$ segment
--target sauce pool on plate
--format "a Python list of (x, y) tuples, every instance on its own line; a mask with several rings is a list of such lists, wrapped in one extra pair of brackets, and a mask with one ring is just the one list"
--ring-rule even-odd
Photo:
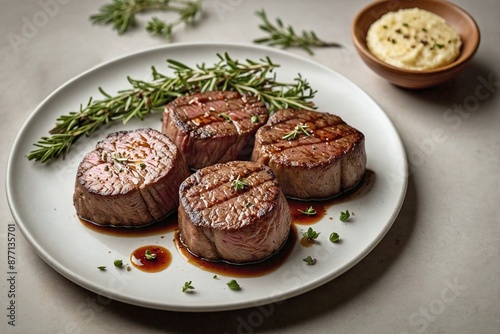
[(172, 260), (172, 256), (169, 250), (161, 246), (155, 245), (145, 245), (147, 246), (142, 246), (133, 251), (130, 257), (130, 261), (133, 266), (138, 269), (142, 271), (150, 273), (157, 272), (161, 271), (167, 268), (170, 264)]
[(293, 250), (298, 237), (298, 233), (296, 228), (292, 223), (288, 238), (279, 250), (267, 258), (259, 262), (246, 264), (234, 264), (223, 261), (208, 261), (192, 254), (183, 243), (177, 230), (175, 234), (174, 242), (178, 252), (187, 262), (205, 271), (226, 276), (237, 277), (256, 277), (263, 276), (272, 272), (279, 268), (287, 259)]
[[(328, 199), (307, 201), (292, 199), (286, 199), (290, 208), (293, 223), (301, 225), (311, 225), (316, 223), (325, 217), (328, 209), (333, 206), (345, 202), (359, 198), (363, 196), (370, 191), (375, 180), (375, 173), (370, 170), (366, 170), (364, 176), (355, 187), (337, 196)], [(307, 214), (309, 208), (312, 208), (316, 212), (313, 214)], [(334, 219), (331, 216), (330, 219)]]
[[(213, 262), (204, 260), (190, 253), (180, 238), (177, 228), (177, 215), (172, 215), (160, 222), (140, 228), (120, 228), (96, 225), (81, 219), (81, 223), (88, 228), (96, 232), (121, 237), (136, 237), (158, 235), (174, 232), (174, 243), (177, 250), (184, 260), (205, 271), (226, 276), (239, 277), (257, 277), (265, 275), (278, 269), (286, 260), (292, 252), (297, 241), (304, 247), (309, 247), (314, 244), (308, 242), (301, 236), (300, 241), (296, 225), (311, 225), (325, 218), (328, 208), (332, 206), (362, 197), (371, 190), (375, 180), (375, 172), (366, 169), (365, 175), (356, 186), (340, 195), (325, 200), (309, 201), (287, 199), (292, 215), (292, 225), (287, 239), (281, 248), (274, 254), (262, 261), (256, 263), (241, 265), (228, 263), (223, 261)], [(134, 268), (150, 273), (158, 272), (168, 268), (172, 261), (172, 255), (167, 248), (157, 245), (146, 245), (133, 250), (130, 256), (130, 262)], [(310, 206), (317, 212), (312, 215), (304, 214)], [(154, 255), (154, 259), (146, 255), (147, 251)]]
[(111, 235), (119, 237), (136, 237), (158, 235), (169, 233), (174, 231), (177, 227), (177, 214), (173, 214), (162, 220), (146, 226), (140, 227), (116, 227), (108, 225), (98, 225), (86, 220), (79, 218), (80, 222), (87, 228), (91, 230), (102, 234)]

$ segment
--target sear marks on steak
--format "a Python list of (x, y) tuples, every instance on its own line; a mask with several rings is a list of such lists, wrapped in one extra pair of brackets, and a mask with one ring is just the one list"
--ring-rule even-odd
[(252, 151), (256, 130), (265, 124), (268, 118), (268, 112), (266, 106), (255, 97), (251, 95), (245, 95), (232, 91), (213, 91), (179, 97), (166, 106), (163, 116), (162, 132), (168, 136), (177, 146), (185, 156), (189, 167), (195, 169), (205, 167), (216, 163), (237, 160), (249, 160)]
[(276, 176), (285, 195), (289, 197), (307, 200), (329, 198), (353, 187), (363, 178), (366, 166), (365, 139), (362, 133), (344, 122), (340, 117), (326, 113), (314, 111), (285, 109), (277, 112), (270, 117), (268, 123), (257, 131), (252, 160), (268, 165), (273, 171)]
[(103, 140), (98, 142), (94, 150), (88, 153), (78, 167), (74, 194), (73, 199), (77, 214), (82, 219), (100, 225), (135, 227), (147, 225), (164, 218), (177, 209), (179, 203), (178, 188), (182, 181), (191, 174), (183, 157), (177, 148), (167, 136), (154, 129), (141, 129), (134, 131), (121, 131), (110, 134)]
[(186, 246), (190, 252), (201, 258), (212, 261), (225, 261), (239, 264), (257, 262), (265, 259), (280, 249), (287, 239), (291, 225), (291, 216), (289, 207), (277, 181), (270, 168), (264, 165), (249, 161), (234, 161), (218, 164), (200, 169), (185, 180), (181, 185), (179, 191), (180, 203), (178, 211), (178, 221), (181, 240)]

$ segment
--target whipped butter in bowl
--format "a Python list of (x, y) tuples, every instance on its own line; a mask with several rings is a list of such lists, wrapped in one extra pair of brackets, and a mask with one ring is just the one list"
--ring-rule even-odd
[(445, 66), (454, 62), (460, 54), (462, 42), (456, 31), (440, 16), (428, 11), (417, 8), (407, 8), (385, 14), (372, 24), (368, 30), (366, 37), (367, 46), (370, 52), (379, 59), (391, 65), (405, 69), (419, 71), (430, 70)]

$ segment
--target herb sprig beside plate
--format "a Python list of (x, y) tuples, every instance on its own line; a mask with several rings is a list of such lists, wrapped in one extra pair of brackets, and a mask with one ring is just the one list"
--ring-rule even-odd
[(297, 34), (294, 28), (290, 25), (286, 26), (280, 18), (276, 18), (275, 25), (269, 20), (265, 11), (262, 10), (255, 13), (263, 22), (258, 26), (262, 31), (266, 32), (268, 36), (256, 39), (252, 42), (259, 44), (266, 44), (270, 46), (281, 46), (282, 48), (297, 47), (301, 48), (311, 55), (313, 55), (312, 47), (341, 47), (341, 45), (337, 43), (326, 42), (319, 38), (315, 32), (303, 30), (301, 34)]
[(173, 27), (183, 23), (188, 24), (193, 22), (197, 14), (201, 12), (201, 0), (196, 0), (192, 1), (188, 0), (114, 0), (110, 3), (106, 4), (101, 7), (99, 13), (90, 16), (90, 21), (95, 24), (107, 25), (111, 25), (119, 34), (123, 34), (133, 27), (137, 26), (136, 14), (145, 12), (154, 11), (175, 12), (178, 16), (175, 20), (168, 22), (155, 17), (148, 21), (146, 30), (152, 34), (162, 36), (169, 40), (171, 39)]

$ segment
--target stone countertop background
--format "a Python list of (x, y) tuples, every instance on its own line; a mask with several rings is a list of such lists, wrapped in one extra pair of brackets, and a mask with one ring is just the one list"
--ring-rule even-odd
[[(14, 223), (7, 204), (5, 191), (0, 192), (0, 261), (2, 270), (0, 326), (2, 333), (360, 333), (497, 333), (500, 326), (500, 135), (500, 57), (499, 0), (453, 0), (475, 18), (481, 30), (481, 45), (470, 66), (456, 78), (440, 87), (419, 91), (409, 91), (392, 86), (368, 69), (357, 55), (350, 39), (350, 24), (355, 14), (370, 1), (361, 0), (341, 1), (284, 1), (204, 0), (204, 16), (193, 26), (175, 28), (173, 42), (234, 42), (251, 44), (253, 39), (262, 37), (255, 11), (264, 8), (270, 18), (278, 17), (298, 30), (313, 30), (323, 39), (342, 43), (343, 49), (315, 49), (313, 57), (298, 48), (287, 51), (321, 63), (345, 76), (366, 91), (390, 117), (400, 134), (408, 154), (409, 178), (407, 195), (400, 213), (392, 228), (376, 248), (356, 266), (336, 279), (306, 294), (275, 304), (242, 310), (210, 313), (186, 313), (152, 310), (105, 299), (72, 283), (42, 261), (17, 229), (16, 234), (16, 327), (9, 325), (9, 288), (7, 262), (7, 226)], [(39, 103), (56, 88), (87, 69), (129, 53), (164, 44), (164, 40), (149, 36), (143, 27), (150, 14), (139, 16), (140, 27), (120, 37), (110, 27), (94, 26), (87, 19), (108, 1), (42, 0), (0, 0), (0, 148), (0, 187), (5, 189), (5, 173), (8, 156), (18, 131)]]

